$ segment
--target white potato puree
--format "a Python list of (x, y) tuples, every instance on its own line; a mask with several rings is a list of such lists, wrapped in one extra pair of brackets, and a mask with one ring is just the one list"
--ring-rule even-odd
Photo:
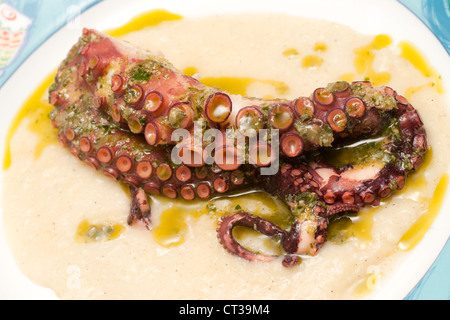
[[(33, 156), (37, 137), (27, 129), (25, 120), (12, 139), (12, 164), (5, 173), (4, 184), (3, 218), (8, 242), (20, 269), (37, 284), (54, 289), (59, 297), (65, 299), (323, 299), (342, 299), (365, 298), (372, 288), (382, 288), (384, 281), (396, 281), (389, 278), (390, 272), (406, 253), (397, 248), (398, 241), (418, 217), (425, 212), (438, 180), (447, 169), (449, 154), (449, 120), (443, 104), (444, 96), (437, 93), (434, 87), (426, 86), (408, 98), (423, 116), (433, 154), (432, 162), (418, 174), (418, 178), (407, 182), (422, 181), (417, 187), (398, 193), (377, 211), (365, 214), (373, 214), (371, 236), (367, 241), (360, 237), (352, 237), (342, 244), (327, 242), (316, 257), (304, 259), (298, 267), (286, 270), (279, 261), (271, 263), (251, 263), (226, 252), (216, 238), (216, 218), (206, 214), (196, 219), (189, 219), (185, 243), (168, 249), (156, 243), (151, 231), (128, 227), (118, 239), (82, 244), (74, 238), (80, 222), (87, 218), (93, 224), (126, 224), (130, 199), (118, 184), (75, 159), (68, 150), (56, 145), (47, 146), (39, 158)], [(240, 16), (217, 16), (194, 20), (185, 19), (167, 23), (125, 36), (127, 40), (138, 46), (161, 52), (180, 70), (195, 66), (199, 77), (247, 77), (285, 82), (289, 89), (282, 98), (293, 98), (309, 95), (316, 88), (338, 80), (344, 74), (355, 73), (355, 49), (370, 44), (375, 35), (363, 35), (344, 26), (326, 22), (279, 15), (244, 15)], [(388, 84), (400, 93), (430, 83), (433, 79), (425, 77), (406, 60), (400, 57), (397, 44), (393, 44), (376, 52), (373, 70), (390, 72), (392, 79)], [(248, 96), (279, 96), (272, 85), (256, 82), (248, 90)], [(319, 56), (324, 62), (319, 67), (302, 68), (302, 59), (309, 55)], [(160, 211), (171, 205), (155, 201), (152, 208), (153, 221), (158, 224)], [(326, 50), (313, 50), (318, 42), (326, 45)], [(217, 202), (218, 207), (227, 205), (227, 199)], [(366, 75), (359, 75), (361, 81)]]

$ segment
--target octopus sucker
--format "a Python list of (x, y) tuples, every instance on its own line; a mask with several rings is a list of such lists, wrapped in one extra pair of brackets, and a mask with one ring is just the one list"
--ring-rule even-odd
[(428, 149), (427, 136), (421, 116), (407, 100), (390, 87), (373, 87), (369, 81), (331, 83), (315, 90), (308, 96), (300, 96), (295, 99), (266, 99), (232, 95), (218, 88), (209, 87), (179, 71), (163, 57), (137, 48), (95, 30), (85, 29), (79, 40), (71, 49), (59, 68), (49, 92), (49, 101), (55, 107), (50, 115), (53, 126), (59, 130), (58, 139), (73, 155), (90, 167), (128, 186), (131, 194), (131, 205), (128, 221), (129, 225), (143, 224), (151, 230), (150, 195), (164, 195), (170, 199), (205, 200), (251, 189), (261, 190), (285, 202), (292, 212), (292, 223), (286, 230), (252, 212), (230, 212), (219, 219), (217, 231), (218, 240), (227, 251), (249, 261), (273, 261), (278, 257), (250, 251), (234, 238), (232, 231), (236, 226), (250, 228), (264, 235), (278, 239), (284, 252), (281, 256), (283, 267), (297, 266), (300, 255), (316, 255), (326, 242), (328, 226), (331, 220), (347, 213), (358, 213), (364, 206), (378, 206), (381, 200), (404, 188), (409, 173), (419, 170)]

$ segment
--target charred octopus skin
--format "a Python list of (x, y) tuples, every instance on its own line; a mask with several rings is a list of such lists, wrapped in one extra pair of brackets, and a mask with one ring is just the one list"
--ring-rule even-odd
[[(418, 113), (405, 98), (389, 87), (372, 87), (370, 82), (336, 82), (315, 90), (310, 96), (292, 100), (280, 99), (268, 100), (231, 95), (219, 89), (206, 86), (195, 79), (184, 75), (162, 57), (139, 49), (94, 30), (86, 29), (59, 68), (49, 92), (49, 99), (54, 108), (50, 115), (53, 125), (59, 129), (58, 140), (77, 158), (93, 168), (130, 187), (132, 200), (128, 224), (143, 223), (151, 229), (150, 195), (163, 195), (172, 199), (181, 198), (186, 200), (207, 199), (246, 189), (259, 189), (284, 201), (291, 209), (294, 221), (287, 231), (271, 222), (250, 213), (241, 211), (228, 214), (220, 219), (217, 230), (219, 241), (229, 252), (251, 261), (271, 261), (279, 257), (250, 252), (233, 237), (233, 227), (243, 226), (280, 239), (284, 252), (282, 259), (284, 267), (295, 266), (300, 255), (315, 255), (326, 240), (328, 223), (336, 216), (350, 212), (356, 213), (366, 205), (375, 206), (395, 191), (403, 188), (409, 174), (419, 169), (428, 148), (425, 129)], [(348, 147), (359, 155), (343, 164), (335, 160), (341, 150)], [(267, 168), (276, 168), (270, 175), (263, 172)], [(192, 137), (203, 136), (199, 143)]]

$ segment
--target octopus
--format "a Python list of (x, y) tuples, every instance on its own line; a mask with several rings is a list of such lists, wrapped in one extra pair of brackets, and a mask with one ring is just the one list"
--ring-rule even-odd
[[(408, 175), (418, 170), (428, 149), (424, 124), (419, 114), (404, 97), (388, 86), (375, 87), (368, 81), (336, 82), (317, 89), (310, 95), (293, 99), (264, 99), (229, 94), (221, 89), (207, 86), (178, 70), (160, 54), (140, 49), (95, 30), (84, 28), (83, 33), (59, 67), (49, 91), (49, 101), (54, 107), (50, 115), (52, 125), (57, 128), (59, 142), (82, 162), (129, 187), (131, 198), (130, 210), (127, 221), (130, 226), (140, 225), (152, 230), (151, 195), (163, 195), (171, 199), (211, 199), (244, 190), (260, 190), (283, 201), (292, 211), (292, 222), (287, 231), (270, 221), (249, 212), (237, 210), (220, 217), (217, 226), (217, 237), (225, 250), (246, 260), (267, 262), (280, 258), (284, 267), (292, 267), (298, 264), (302, 255), (316, 255), (327, 239), (327, 228), (331, 221), (345, 214), (357, 214), (364, 206), (377, 206), (385, 198), (404, 187)], [(281, 255), (264, 254), (246, 249), (232, 234), (236, 226), (246, 227), (278, 240), (284, 250)], [(336, 160), (345, 148), (350, 151), (345, 162)]]

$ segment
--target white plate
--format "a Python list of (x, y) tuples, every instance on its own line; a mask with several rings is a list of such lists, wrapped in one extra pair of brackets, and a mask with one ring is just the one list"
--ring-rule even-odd
[[(74, 21), (69, 23), (57, 32), (33, 53), (17, 70), (0, 91), (1, 110), (0, 125), (0, 141), (5, 141), (6, 133), (14, 116), (27, 98), (50, 71), (54, 70), (81, 33), (83, 27), (105, 30), (121, 25), (137, 14), (153, 9), (162, 8), (186, 17), (192, 17), (216, 14), (254, 12), (276, 12), (327, 20), (350, 26), (359, 32), (373, 35), (384, 33), (391, 35), (394, 42), (405, 40), (413, 42), (439, 70), (450, 70), (450, 59), (442, 45), (422, 22), (402, 5), (395, 0), (314, 0), (259, 0), (255, 1), (235, 0), (212, 1), (208, 0), (172, 1), (165, 0), (161, 1), (135, 0), (131, 1), (115, 0), (107, 0), (92, 7)], [(396, 281), (388, 281), (382, 289), (374, 295), (374, 299), (403, 299), (424, 276), (449, 238), (450, 212), (450, 198), (446, 197), (441, 211), (436, 220), (421, 242), (411, 251), (406, 261), (399, 266), (393, 277)], [(1, 235), (0, 240), (0, 299), (52, 299), (56, 298), (51, 290), (36, 286), (20, 273)], [(444, 87), (450, 92), (449, 80), (444, 78)], [(0, 146), (0, 160), (4, 157), (4, 146)], [(2, 220), (0, 222), (0, 232), (3, 232)]]

